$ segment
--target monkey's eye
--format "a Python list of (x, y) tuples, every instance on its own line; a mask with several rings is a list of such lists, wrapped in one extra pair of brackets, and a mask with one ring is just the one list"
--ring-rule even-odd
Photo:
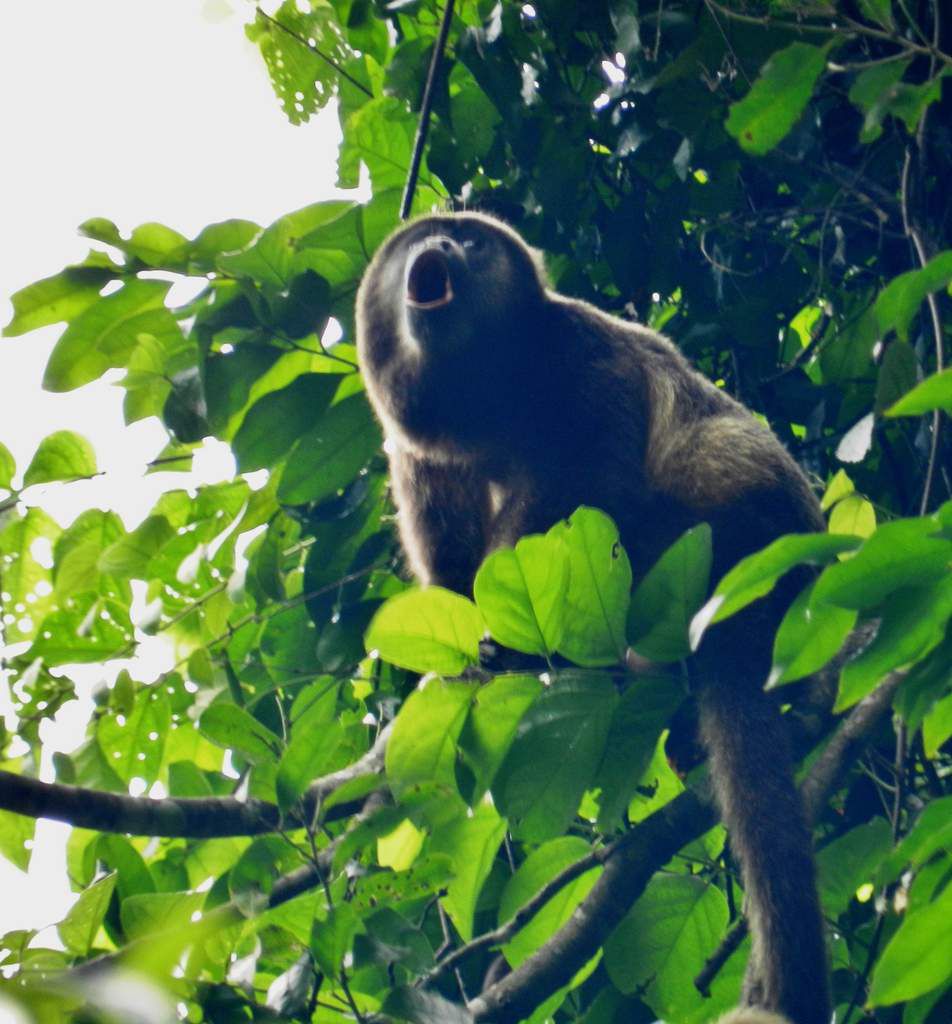
[(472, 236), (462, 239), (462, 244), (463, 248), (475, 253), (481, 252), (485, 247), (485, 240), (478, 236)]

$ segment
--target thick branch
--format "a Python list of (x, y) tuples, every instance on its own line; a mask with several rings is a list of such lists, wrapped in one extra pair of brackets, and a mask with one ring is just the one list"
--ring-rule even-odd
[(569, 982), (578, 969), (592, 957), (643, 891), (657, 868), (668, 862), (684, 845), (707, 831), (717, 821), (713, 807), (688, 790), (643, 822), (619, 843), (596, 884), (568, 921), (547, 944), (510, 974), (471, 1001), (468, 1008), (475, 1020), (506, 1024), (520, 1020), (552, 993)]
[[(670, 860), (683, 846), (708, 830), (716, 819), (713, 807), (691, 791), (684, 793), (632, 830), (614, 849), (598, 882), (559, 932), (549, 942), (515, 970), (469, 1003), (469, 1009), (475, 1020), (506, 1024), (518, 1021), (570, 979), (592, 957), (642, 893), (654, 872)], [(888, 708), (903, 674), (892, 673), (878, 688), (851, 711), (812, 766), (801, 787), (806, 814), (811, 821), (818, 815), (852, 753), (876, 726)], [(736, 926), (726, 939), (736, 945), (743, 937), (743, 926)], [(725, 961), (715, 953), (711, 960)], [(705, 981), (711, 981), (716, 970)]]
[[(155, 799), (101, 791), (57, 783), (50, 783), (0, 770), (0, 809), (36, 818), (50, 818), (75, 826), (106, 832), (157, 837), (203, 838), (257, 834), (275, 831), (281, 824), (288, 825), (277, 806), (257, 799), (240, 800), (229, 797)], [(312, 782), (303, 804), (309, 821), (329, 795), (355, 779), (381, 772), (390, 730), (388, 726), (380, 734), (372, 748), (356, 763)], [(335, 806), (324, 816), (326, 820), (336, 820), (352, 814), (358, 804), (347, 802)], [(303, 823), (293, 818), (290, 824), (299, 825)]]

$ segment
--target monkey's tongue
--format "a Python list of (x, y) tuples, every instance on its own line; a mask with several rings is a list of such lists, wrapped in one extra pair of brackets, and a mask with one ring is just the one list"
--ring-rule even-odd
[(439, 252), (428, 250), (419, 254), (411, 265), (407, 279), (407, 299), (409, 304), (417, 308), (428, 309), (441, 307), (450, 303), (454, 297), (446, 260)]

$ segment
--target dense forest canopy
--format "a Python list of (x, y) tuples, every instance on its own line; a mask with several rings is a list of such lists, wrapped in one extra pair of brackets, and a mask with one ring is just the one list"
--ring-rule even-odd
[[(209, 225), (193, 239), (162, 223), (118, 227), (103, 214), (79, 227), (93, 244), (86, 259), (16, 293), (7, 336), (63, 322), (43, 386), (63, 393), (122, 368), (127, 423), (157, 415), (170, 435), (161, 468), (186, 468), (204, 437), (227, 441), (238, 463), (233, 482), (167, 492), (132, 531), (112, 512), (89, 508), (64, 530), (37, 502), (35, 485), (95, 475), (97, 454), (79, 433), (54, 432), (21, 467), (0, 443), (0, 604), (16, 728), (2, 731), (0, 853), (25, 869), (36, 817), (70, 821), (69, 872), (78, 897), (50, 949), (27, 930), (0, 936), (0, 1005), (40, 1022), (137, 1020), (460, 1021), (702, 1024), (735, 1003), (747, 952), (737, 871), (712, 808), (694, 741), (683, 664), (707, 628), (760, 598), (797, 564), (817, 569), (777, 632), (770, 686), (785, 687), (819, 671), (836, 686), (835, 709), (801, 708), (796, 685), (784, 690), (818, 857), (838, 1023), (937, 1024), (952, 1014), (952, 484), (949, 459), (952, 370), (945, 369), (952, 273), (952, 94), (952, 15), (940, 0), (516, 2), (408, 0), (290, 0), (249, 22), (285, 116), (299, 124), (336, 101), (341, 127), (339, 186), (354, 189), (366, 168), (371, 199), (318, 201), (265, 227), (240, 218)], [(811, 477), (828, 516), (829, 533), (785, 538), (711, 581), (709, 535), (702, 526), (684, 535), (643, 579), (633, 580), (613, 522), (594, 508), (486, 560), (475, 599), (410, 585), (394, 536), (380, 432), (365, 399), (353, 342), (356, 284), (379, 242), (397, 225), (405, 192), (413, 210), (472, 207), (498, 213), (541, 251), (555, 288), (664, 331), (705, 374), (769, 423)], [(74, 698), (69, 666), (116, 662), (158, 634), (175, 646), (175, 669), (149, 683), (124, 668), (98, 695), (82, 746), (54, 757), (55, 782), (40, 781), (41, 726)], [(495, 673), (479, 667), (484, 635), (537, 659), (538, 669)], [(184, 306), (166, 301), (172, 281), (204, 278), (202, 290)], [(625, 669), (628, 648), (656, 668), (636, 675)], [(837, 654), (858, 630), (867, 645)]]

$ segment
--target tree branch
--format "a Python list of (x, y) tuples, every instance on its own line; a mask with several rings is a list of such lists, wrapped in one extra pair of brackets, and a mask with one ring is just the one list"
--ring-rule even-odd
[(643, 891), (657, 868), (666, 863), (687, 843), (701, 835), (717, 821), (713, 805), (687, 790), (649, 817), (618, 842), (601, 876), (587, 897), (575, 910), (569, 920), (550, 941), (510, 974), (467, 1004), (475, 1021), (491, 1021), (495, 1024), (512, 1024), (526, 1016), (547, 997), (571, 980), (573, 976), (597, 951)]
[(410, 213), (431, 118), (437, 75), (446, 45), (455, 0), (446, 0), (445, 6), (427, 75), (410, 166), (400, 208), (400, 221), (406, 220)]
[[(687, 843), (701, 835), (717, 820), (712, 804), (689, 790), (645, 820), (616, 844), (596, 885), (559, 932), (522, 965), (470, 1002), (468, 1007), (476, 1021), (491, 1021), (495, 1024), (514, 1024), (570, 979), (591, 958), (644, 890), (652, 875)], [(855, 747), (874, 729), (889, 706), (904, 673), (893, 673), (849, 713), (811, 768), (801, 787), (806, 815), (812, 820), (817, 816)], [(724, 941), (738, 944), (743, 937), (744, 925), (737, 925)], [(720, 957), (718, 949), (708, 963)], [(708, 985), (716, 974), (714, 970), (707, 979)]]
[[(241, 800), (231, 797), (175, 798), (136, 797), (58, 783), (50, 783), (0, 770), (0, 809), (35, 818), (47, 818), (98, 831), (155, 837), (204, 838), (260, 834), (274, 831), (287, 822), (276, 805), (257, 799)], [(371, 749), (353, 764), (316, 780), (310, 785), (303, 801), (306, 818), (291, 817), (292, 823), (300, 825), (311, 819), (331, 794), (353, 780), (382, 771), (387, 740), (391, 729), (389, 725), (380, 734)], [(338, 820), (355, 811), (355, 802), (349, 801), (330, 808), (324, 820)]]

